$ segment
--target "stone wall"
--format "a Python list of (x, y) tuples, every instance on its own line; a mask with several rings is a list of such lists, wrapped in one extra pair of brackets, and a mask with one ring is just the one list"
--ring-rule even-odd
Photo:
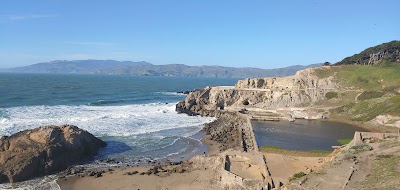
[(358, 145), (363, 144), (363, 143), (365, 140), (374, 138), (383, 140), (389, 137), (397, 137), (397, 138), (400, 142), (400, 131), (399, 129), (398, 133), (384, 133), (366, 132), (360, 132), (356, 131), (354, 135), (353, 140), (348, 144), (350, 145), (349, 147)]
[[(221, 177), (222, 183), (229, 187), (230, 186), (234, 186), (239, 185), (246, 189), (272, 189), (274, 186), (272, 179), (268, 170), (266, 166), (265, 159), (263, 155), (257, 152), (248, 153), (244, 152), (236, 151), (228, 151), (223, 155), (224, 159), (224, 162), (222, 170)], [(241, 157), (247, 159), (253, 167), (259, 167), (260, 169), (259, 171), (262, 175), (262, 177), (258, 179), (248, 179), (233, 173), (229, 171), (231, 166), (230, 157)]]

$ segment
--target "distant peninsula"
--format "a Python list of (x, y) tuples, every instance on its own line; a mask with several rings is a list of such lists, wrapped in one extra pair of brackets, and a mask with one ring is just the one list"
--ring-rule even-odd
[(299, 70), (321, 66), (323, 64), (313, 64), (304, 66), (302, 65), (296, 65), (283, 68), (270, 69), (250, 68), (249, 67), (241, 68), (217, 66), (191, 66), (179, 64), (156, 65), (143, 61), (139, 62), (107, 60), (75, 60), (71, 61), (67, 60), (56, 60), (58, 61), (44, 62), (22, 67), (18, 67), (5, 70), (2, 72), (29, 73), (49, 73), (66, 74), (70, 73), (83, 74), (109, 74), (122, 75), (145, 76), (163, 76), (186, 77), (205, 77), (228, 78), (246, 78), (269, 77), (287, 76), (295, 74)]

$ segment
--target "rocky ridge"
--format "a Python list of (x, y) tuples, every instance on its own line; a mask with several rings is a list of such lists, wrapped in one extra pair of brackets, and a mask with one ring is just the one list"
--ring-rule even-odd
[(359, 65), (388, 65), (396, 63), (400, 63), (400, 41), (394, 41), (385, 43), (372, 47), (369, 48), (359, 53), (352, 56), (347, 57), (341, 61), (335, 64), (338, 65), (354, 65), (352, 64)]
[(3, 135), (0, 140), (0, 183), (10, 182), (12, 183), (27, 180), (32, 178), (55, 173), (64, 170), (70, 165), (82, 160), (96, 155), (99, 149), (107, 144), (86, 131), (71, 125), (63, 125), (61, 126), (47, 126), (29, 130), (22, 131), (8, 137)]
[[(306, 69), (297, 72), (295, 75), (286, 77), (259, 78), (239, 80), (234, 87), (225, 87), (221, 86), (213, 87), (208, 87), (201, 91), (196, 91), (189, 93), (185, 100), (177, 104), (176, 109), (178, 112), (187, 113), (192, 115), (213, 116), (218, 116), (222, 111), (228, 107), (243, 107), (266, 108), (284, 108), (300, 106), (306, 104), (312, 104), (315, 102), (326, 99), (326, 93), (338, 90), (333, 76), (325, 78), (319, 78), (316, 74), (314, 69)], [(330, 69), (323, 67), (319, 69)]]

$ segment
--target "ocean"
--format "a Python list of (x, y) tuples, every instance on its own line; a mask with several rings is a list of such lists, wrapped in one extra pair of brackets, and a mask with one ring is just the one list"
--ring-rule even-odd
[(195, 116), (175, 113), (175, 104), (185, 99), (185, 95), (176, 93), (178, 91), (192, 90), (196, 88), (203, 88), (207, 86), (225, 86), (234, 85), (238, 79), (208, 78), (162, 77), (114, 75), (45, 74), (24, 74), (0, 73), (0, 136), (11, 135), (20, 131), (46, 125), (53, 125), (72, 124), (88, 131), (108, 143), (108, 146), (100, 151), (95, 160), (102, 160), (111, 158), (118, 162), (126, 164), (143, 164), (150, 159), (178, 161), (203, 152), (205, 148), (200, 140), (203, 134), (199, 133), (204, 123), (211, 122), (214, 118)]

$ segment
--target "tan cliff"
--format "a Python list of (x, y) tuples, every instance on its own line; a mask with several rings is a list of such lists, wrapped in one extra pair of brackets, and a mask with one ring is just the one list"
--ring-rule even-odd
[[(208, 115), (212, 116), (216, 115), (223, 110), (229, 107), (271, 108), (275, 109), (279, 108), (298, 107), (302, 107), (302, 105), (309, 105), (321, 100), (326, 99), (326, 92), (337, 91), (338, 87), (334, 81), (334, 77), (320, 78), (315, 74), (315, 69), (306, 69), (297, 72), (295, 75), (286, 77), (263, 78), (259, 78), (239, 80), (235, 86), (224, 86), (208, 87), (201, 91), (196, 91), (189, 93), (184, 102), (177, 103), (177, 111), (192, 114)], [(322, 67), (318, 69), (330, 69)]]

